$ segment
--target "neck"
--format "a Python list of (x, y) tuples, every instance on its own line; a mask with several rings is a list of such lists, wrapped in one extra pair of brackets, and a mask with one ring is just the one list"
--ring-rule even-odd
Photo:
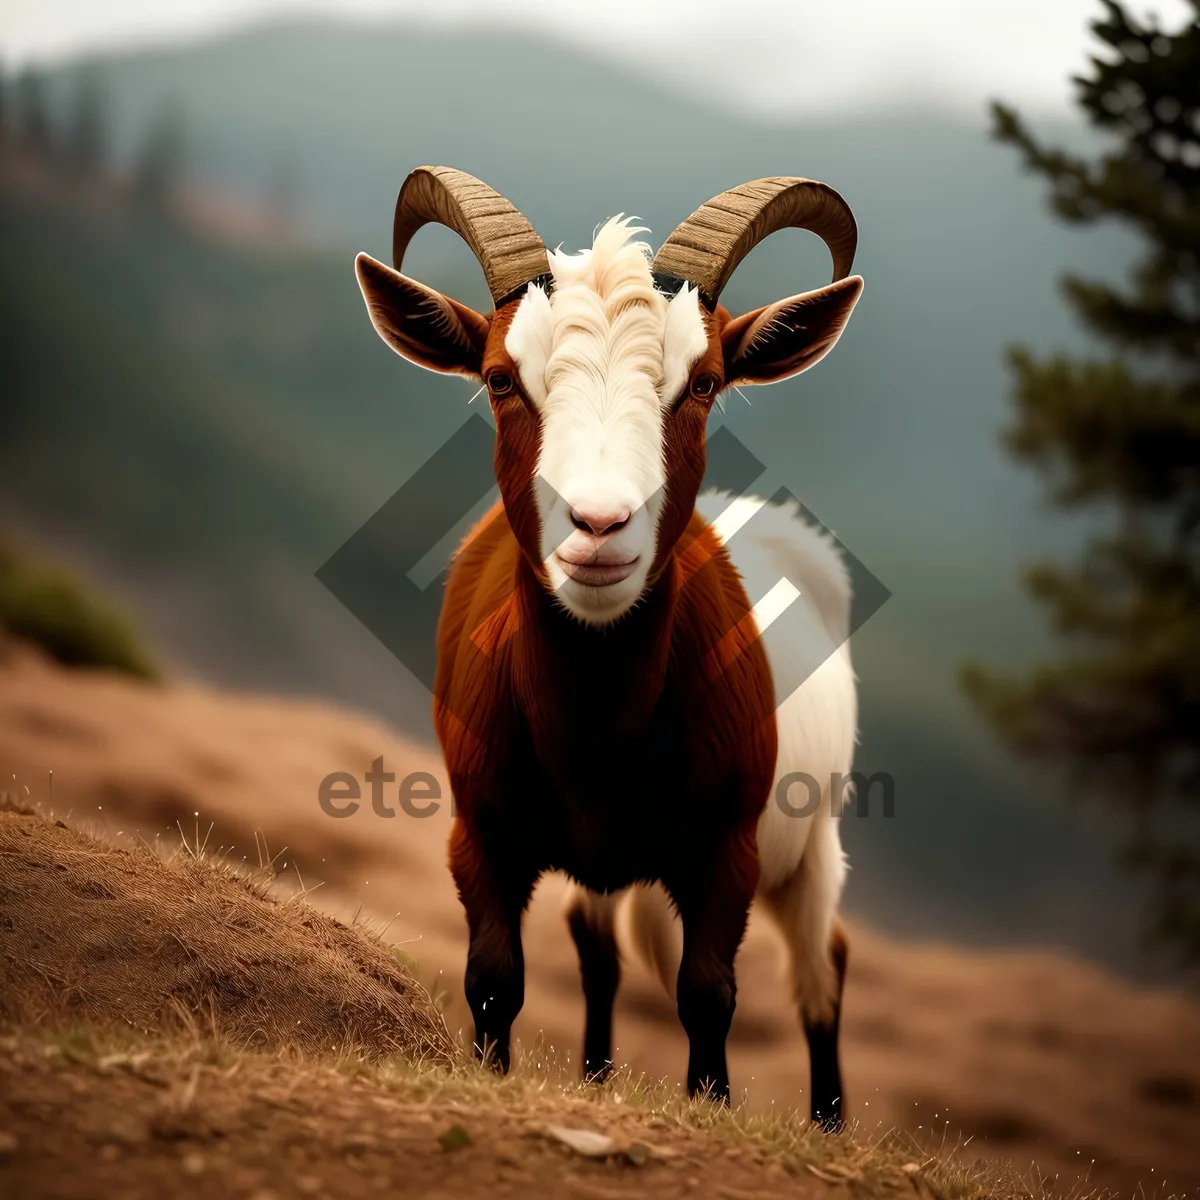
[(593, 737), (597, 728), (608, 728), (615, 736), (634, 735), (645, 728), (662, 695), (670, 653), (671, 629), (677, 596), (677, 573), (672, 562), (633, 608), (611, 625), (593, 626), (582, 623), (562, 608), (522, 559), (517, 593), (522, 615), (522, 704), (531, 720), (559, 738)]

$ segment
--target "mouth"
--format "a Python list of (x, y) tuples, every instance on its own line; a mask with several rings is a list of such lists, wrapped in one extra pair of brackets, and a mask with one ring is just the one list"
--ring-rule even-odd
[(575, 582), (591, 587), (601, 588), (611, 586), (623, 581), (633, 574), (638, 564), (640, 556), (626, 562), (612, 563), (575, 563), (557, 554), (555, 558), (565, 574)]

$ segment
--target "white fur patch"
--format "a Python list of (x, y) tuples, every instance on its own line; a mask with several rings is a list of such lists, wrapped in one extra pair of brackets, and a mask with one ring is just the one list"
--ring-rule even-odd
[[(630, 239), (643, 229), (618, 216), (597, 229), (592, 248), (573, 255), (558, 251), (549, 255), (554, 284), (550, 294), (532, 288), (517, 308), (504, 345), (517, 365), (525, 392), (542, 417), (539, 478), (550, 486), (536, 489), (542, 528), (542, 550), (550, 581), (561, 602), (581, 620), (605, 624), (629, 608), (641, 594), (652, 562), (665, 482), (663, 420), (707, 342), (695, 290), (687, 287), (671, 301), (656, 290), (650, 270), (650, 247)], [(565, 575), (554, 555), (576, 531), (571, 512), (630, 513), (628, 524), (612, 537), (610, 549), (638, 559), (638, 567), (627, 580), (605, 587), (588, 587)]]
[(529, 288), (517, 308), (505, 338), (505, 348), (516, 365), (527, 395), (536, 406), (541, 407), (546, 399), (546, 367), (552, 348), (552, 328), (551, 303), (547, 293), (542, 287), (534, 286)]
[[(833, 540), (800, 517), (795, 501), (781, 507), (747, 495), (734, 500), (720, 493), (709, 492), (698, 497), (697, 510), (726, 542), (731, 559), (745, 583), (752, 603), (761, 603), (785, 580), (800, 594), (792, 598), (801, 619), (790, 620), (785, 638), (764, 632), (763, 645), (776, 679), (807, 678), (777, 709), (778, 756), (772, 793), (757, 829), (763, 891), (778, 888), (797, 872), (813, 827), (830, 817), (831, 797), (823, 794), (818, 811), (801, 818), (784, 812), (777, 803), (776, 790), (789, 773), (804, 772), (819, 781), (824, 791), (835, 773), (849, 773), (857, 732), (857, 699), (849, 643), (851, 592), (847, 568)], [(825, 867), (841, 881), (842, 859), (831, 851)], [(804, 804), (803, 792), (788, 802)], [(836, 840), (836, 821), (833, 830), (822, 835)]]
[(661, 390), (664, 401), (672, 404), (686, 385), (694, 365), (707, 349), (708, 337), (700, 307), (698, 290), (686, 284), (669, 303), (663, 334), (663, 382)]

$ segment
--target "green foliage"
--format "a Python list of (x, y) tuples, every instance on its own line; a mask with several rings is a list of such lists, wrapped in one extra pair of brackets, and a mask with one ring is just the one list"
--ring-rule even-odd
[(0, 541), (0, 628), (35, 644), (63, 665), (109, 669), (152, 681), (158, 674), (125, 618), (92, 597), (76, 578), (64, 571), (32, 560)]
[[(1114, 347), (1112, 359), (1081, 363), (1057, 356), (1041, 362), (1023, 348), (1010, 351), (1017, 418), (1005, 437), (1012, 453), (1042, 471), (1058, 504), (1089, 504), (1111, 520), (1074, 565), (1037, 565), (1027, 581), (1065, 643), (1063, 656), (1023, 679), (1003, 678), (973, 666), (965, 672), (966, 687), (1010, 744), (1025, 755), (1065, 769), (1075, 784), (1131, 819), (1126, 859), (1154, 882), (1152, 926), (1190, 964), (1200, 964), (1200, 19), (1172, 33), (1135, 20), (1117, 0), (1104, 0), (1105, 15), (1091, 27), (1107, 50), (1076, 83), (1079, 103), (1092, 125), (1112, 135), (1114, 147), (1095, 163), (1041, 145), (1011, 109), (994, 105), (994, 134), (1020, 151), (1027, 166), (1050, 181), (1053, 209), (1068, 221), (1087, 225), (1113, 217), (1140, 233), (1145, 245), (1127, 290), (1069, 276), (1063, 293), (1084, 324)], [(1200, 18), (1200, 0), (1189, 1)]]

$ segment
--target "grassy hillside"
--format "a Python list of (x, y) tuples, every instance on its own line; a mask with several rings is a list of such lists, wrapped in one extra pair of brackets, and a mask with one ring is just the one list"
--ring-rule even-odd
[[(569, 1061), (545, 1043), (516, 1048), (513, 1073), (502, 1079), (479, 1067), (405, 964), (411, 960), (366, 923), (343, 924), (312, 907), (305, 894), (279, 886), (272, 861), (247, 870), (195, 839), (168, 849), (109, 837), (0, 803), (0, 955), (10, 964), (0, 985), (0, 1189), (26, 1197), (252, 1194), (410, 1195), (444, 1187), (454, 1194), (691, 1196), (701, 1178), (718, 1196), (822, 1196), (839, 1185), (865, 1200), (916, 1191), (931, 1200), (1115, 1195), (1066, 1174), (1042, 1181), (1037, 1168), (993, 1158), (944, 1123), (887, 1129), (876, 1125), (867, 1109), (845, 1133), (827, 1136), (789, 1106), (693, 1104), (672, 1084), (620, 1067), (603, 1087), (582, 1085)], [(1126, 1168), (1107, 1177), (1131, 1185), (1138, 1174)]]
[[(238, 1046), (258, 1023), (276, 1047), (325, 1050), (304, 1009), (306, 993), (370, 1000), (372, 983), (347, 966), (330, 976), (330, 955), (345, 955), (346, 943), (304, 908), (308, 903), (362, 932), (385, 929), (454, 1032), (472, 1028), (462, 985), (467, 949), (461, 904), (444, 861), (452, 817), (437, 753), (379, 722), (324, 702), (232, 693), (183, 680), (149, 685), (107, 674), (81, 673), (15, 654), (0, 667), (0, 787), (71, 827), (48, 829), (46, 845), (0, 842), (0, 966), (0, 995), (14, 990), (53, 1014), (74, 996), (76, 1018), (100, 1030), (114, 1011), (134, 1015), (152, 1033), (174, 1027), (161, 1020), (164, 994), (177, 995)], [(871, 1139), (893, 1126), (968, 1139), (971, 1152), (1009, 1157), (1023, 1168), (1033, 1161), (1069, 1182), (1083, 1163), (1093, 1163), (1092, 1184), (1119, 1186), (1130, 1196), (1138, 1179), (1164, 1180), (1164, 1197), (1195, 1176), (1192, 1132), (1200, 1106), (1200, 1007), (1186, 993), (1137, 986), (1071, 957), (1026, 949), (997, 951), (895, 939), (850, 919), (850, 964), (841, 1035), (849, 1112)], [(728, 1045), (731, 1076), (751, 1115), (805, 1107), (808, 1055), (780, 966), (777, 936), (761, 912), (754, 913), (737, 961), (738, 1005)], [(525, 1049), (553, 1047), (566, 1072), (521, 1074), (513, 1100), (556, 1080), (572, 1085), (584, 1015), (578, 957), (561, 915), (566, 881), (553, 875), (540, 882), (523, 922), (526, 1000), (513, 1032)], [(619, 1061), (674, 1090), (685, 1069), (688, 1051), (675, 1006), (626, 945), (613, 1026)], [(441, 781), (441, 806), (428, 820), (381, 819), (368, 804), (347, 820), (331, 820), (316, 803), (320, 781), (333, 769), (361, 777), (377, 757), (394, 773), (428, 772)], [(180, 830), (202, 856), (250, 869), (273, 860), (277, 895), (290, 900), (282, 913), (204, 872), (179, 845)], [(371, 1024), (369, 1005), (354, 1016), (355, 1036), (377, 1049), (391, 1027)], [(148, 877), (142, 841), (161, 848), (171, 868)], [(244, 920), (218, 924), (216, 941), (204, 915), (239, 906)], [(80, 835), (102, 819), (105, 849), (81, 847)], [(130, 971), (137, 997), (121, 1004), (122, 964)], [(156, 914), (149, 926), (138, 917), (138, 899)], [(857, 857), (855, 874), (875, 876)]]

